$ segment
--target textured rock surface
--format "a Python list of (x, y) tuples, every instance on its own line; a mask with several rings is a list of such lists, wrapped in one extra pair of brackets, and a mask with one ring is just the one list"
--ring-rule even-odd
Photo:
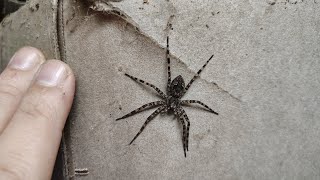
[[(319, 135), (320, 72), (319, 49), (320, 41), (319, 6), (316, 2), (258, 1), (179, 1), (169, 2), (164, 0), (143, 2), (137, 1), (108, 2), (118, 11), (130, 18), (140, 29), (142, 35), (125, 22), (111, 16), (93, 15), (88, 16), (78, 29), (67, 36), (70, 40), (68, 48), (74, 49), (68, 58), (71, 64), (75, 64), (79, 78), (79, 89), (71, 125), (71, 142), (75, 167), (90, 169), (90, 175), (84, 178), (92, 179), (106, 177), (128, 179), (164, 178), (169, 179), (213, 179), (261, 179), (302, 179), (319, 179), (320, 160), (318, 155), (320, 151)], [(212, 53), (216, 56), (184, 99), (193, 98), (204, 101), (221, 114), (217, 116), (194, 108), (185, 108), (191, 120), (190, 153), (184, 159), (181, 138), (181, 128), (172, 116), (159, 116), (149, 125), (132, 146), (127, 145), (140, 128), (151, 111), (146, 112), (115, 123), (115, 119), (143, 104), (157, 99), (154, 94), (124, 76), (124, 71), (158, 85), (164, 90), (166, 79), (165, 51), (161, 49), (165, 44), (165, 37), (169, 33), (171, 40), (170, 44), (172, 55), (176, 57), (172, 68), (175, 76), (181, 73), (188, 81)], [(171, 23), (172, 29), (167, 27)]]
[(57, 26), (56, 22), (57, 10), (57, 1), (45, 2), (39, 2), (39, 0), (32, 0), (24, 6), (20, 8), (20, 10), (3, 19), (0, 26), (0, 50), (1, 54), (0, 59), (0, 65), (1, 69), (5, 68), (13, 53), (23, 46), (33, 46), (42, 50), (46, 57), (51, 58), (58, 58), (59, 54), (56, 49), (57, 49)]
[[(65, 1), (65, 16), (66, 62), (74, 69), (77, 79), (77, 94), (67, 130), (68, 134), (67, 138), (70, 172), (72, 176), (74, 169), (88, 168), (89, 176), (75, 176), (80, 179), (159, 179), (320, 179), (320, 157), (320, 115), (319, 111), (320, 105), (320, 6), (318, 0), (306, 1), (269, 0), (263, 1), (233, 1), (203, 0), (199, 1), (131, 0), (118, 2), (107, 1), (97, 3), (91, 6), (73, 1)], [(191, 122), (189, 152), (184, 159), (181, 137), (182, 129), (173, 116), (161, 115), (154, 119), (131, 146), (127, 145), (138, 131), (151, 111), (147, 111), (117, 122), (114, 120), (143, 104), (158, 99), (155, 93), (124, 76), (124, 71), (148, 81), (165, 90), (166, 83), (165, 39), (168, 33), (170, 37), (170, 47), (173, 59), (172, 69), (174, 77), (181, 73), (187, 82), (213, 53), (214, 58), (183, 99), (197, 99), (206, 103), (219, 113), (219, 117), (197, 108), (186, 108)], [(120, 14), (126, 21), (111, 14)]]

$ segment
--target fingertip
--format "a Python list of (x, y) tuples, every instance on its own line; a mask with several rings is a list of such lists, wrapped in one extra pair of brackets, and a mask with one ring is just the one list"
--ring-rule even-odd
[[(40, 57), (43, 61), (34, 72), (34, 78), (30, 86), (25, 93), (15, 113), (12, 117), (10, 122), (1, 135), (0, 144), (0, 172), (2, 166), (12, 169), (18, 169), (22, 172), (24, 177), (42, 177), (39, 179), (48, 179), (51, 173), (60, 142), (63, 128), (71, 107), (75, 90), (75, 77), (70, 67), (65, 63), (59, 60), (49, 60), (45, 61), (43, 55), (38, 49), (31, 47), (23, 47), (15, 54), (13, 58), (19, 58), (23, 59), (26, 55), (35, 54)], [(3, 156), (7, 151), (19, 158), (18, 160), (9, 156)], [(33, 178), (23, 178), (26, 179), (35, 179)], [(25, 162), (29, 163), (26, 166)]]
[(35, 86), (34, 87), (36, 92), (41, 92), (41, 88), (49, 91), (47, 95), (48, 99), (51, 99), (53, 104), (55, 102), (59, 107), (57, 112), (61, 115), (59, 119), (60, 123), (58, 124), (61, 125), (59, 129), (62, 131), (63, 130), (66, 119), (71, 108), (74, 97), (75, 91), (75, 77), (73, 72), (69, 65), (59, 60), (54, 59), (50, 59), (45, 62), (41, 68), (36, 78)]
[[(66, 107), (68, 113), (71, 106), (73, 99), (75, 91), (75, 77), (73, 72), (69, 65), (68, 65), (62, 61), (54, 59), (50, 59), (45, 62), (40, 69), (35, 79), (35, 84), (34, 88), (37, 89), (37, 88), (44, 89), (51, 91), (51, 95), (48, 96), (53, 96), (59, 99), (61, 95), (63, 99), (63, 103), (65, 103), (64, 107)], [(36, 90), (41, 93), (41, 90)]]
[(45, 62), (45, 58), (43, 54), (39, 49), (30, 46), (27, 46), (20, 48), (12, 57), (9, 62), (7, 67), (20, 70), (28, 70), (32, 69), (37, 66), (38, 66), (44, 62)]
[(51, 87), (60, 86), (66, 83), (70, 83), (66, 80), (69, 80), (74, 81), (74, 76), (72, 71), (70, 67), (65, 63), (59, 60), (52, 59), (45, 62), (40, 69), (36, 77), (36, 83), (42, 86), (47, 87)]

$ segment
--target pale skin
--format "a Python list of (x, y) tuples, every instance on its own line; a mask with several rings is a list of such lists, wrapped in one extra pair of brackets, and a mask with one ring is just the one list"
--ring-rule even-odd
[(35, 180), (50, 179), (51, 177), (65, 122), (69, 113), (72, 103), (74, 95), (75, 83), (75, 78), (69, 66), (58, 60), (47, 60), (44, 56), (42, 52), (35, 48), (29, 47), (24, 47), (16, 52), (6, 68), (2, 72), (0, 76), (0, 179), (31, 179)]

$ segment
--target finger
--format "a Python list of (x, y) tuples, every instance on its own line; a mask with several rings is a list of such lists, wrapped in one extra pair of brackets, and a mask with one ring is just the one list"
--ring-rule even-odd
[(61, 137), (62, 131), (72, 103), (74, 92), (74, 76), (69, 67), (60, 61), (54, 60), (50, 60), (43, 64), (33, 86), (29, 89), (17, 110), (12, 119), (0, 137), (0, 180), (1, 178), (1, 170), (5, 177), (11, 177), (19, 179), (50, 179)]
[(40, 66), (45, 60), (43, 54), (38, 50), (34, 48), (30, 47), (24, 47), (17, 52), (12, 58), (9, 63), (6, 69), (1, 73), (0, 78), (0, 135), (8, 123), (18, 106), (23, 95), (29, 87), (32, 81), (34, 76), (38, 70)]

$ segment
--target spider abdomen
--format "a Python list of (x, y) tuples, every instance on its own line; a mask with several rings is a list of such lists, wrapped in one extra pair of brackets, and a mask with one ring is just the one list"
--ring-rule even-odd
[(176, 98), (180, 98), (184, 95), (185, 91), (185, 84), (184, 80), (180, 74), (179, 76), (178, 76), (170, 83), (169, 92), (170, 95)]

